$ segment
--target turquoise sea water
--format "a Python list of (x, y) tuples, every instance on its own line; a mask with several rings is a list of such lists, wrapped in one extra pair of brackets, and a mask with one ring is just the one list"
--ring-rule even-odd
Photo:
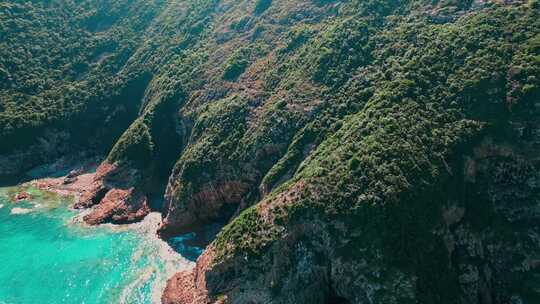
[(42, 192), (35, 189), (28, 190), (33, 196), (32, 200), (15, 203), (10, 199), (20, 188), (0, 188), (0, 304), (27, 304), (83, 303), (90, 304), (113, 303), (153, 303), (159, 301), (159, 295), (166, 280), (171, 274), (168, 268), (179, 268), (184, 262), (181, 258), (164, 261), (160, 257), (160, 249), (155, 239), (133, 229), (106, 227), (91, 228), (72, 222), (75, 212), (68, 208), (69, 201), (54, 194)]

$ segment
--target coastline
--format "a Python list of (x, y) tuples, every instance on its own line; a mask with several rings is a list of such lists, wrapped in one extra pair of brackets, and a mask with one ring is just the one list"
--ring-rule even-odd
[[(163, 278), (157, 282), (152, 287), (151, 293), (152, 303), (160, 304), (162, 295), (166, 286), (167, 280), (180, 271), (192, 270), (195, 266), (195, 263), (189, 260), (171, 248), (168, 243), (158, 236), (157, 231), (161, 223), (161, 214), (158, 212), (153, 212), (148, 215), (140, 222), (125, 225), (103, 224), (100, 226), (108, 227), (113, 230), (121, 229), (126, 229), (134, 232), (138, 234), (148, 242), (151, 246), (158, 250), (150, 258), (155, 259), (159, 259), (164, 266), (164, 271)], [(144, 252), (134, 253), (133, 257), (134, 261)], [(130, 304), (123, 296), (120, 303)], [(145, 276), (150, 276), (154, 270), (149, 269)], [(129, 293), (129, 286), (123, 291)]]
[[(156, 254), (148, 255), (156, 265), (159, 263), (163, 265), (164, 272), (159, 274), (163, 277), (159, 277), (151, 287), (151, 303), (161, 303), (161, 298), (165, 290), (167, 280), (180, 271), (189, 271), (195, 267), (195, 262), (189, 260), (176, 251), (164, 240), (159, 237), (158, 230), (162, 222), (161, 212), (151, 212), (139, 222), (121, 225), (108, 223), (97, 225), (99, 227), (105, 227), (114, 231), (131, 231), (139, 235), (148, 246), (155, 250)], [(64, 197), (68, 198), (72, 201), (68, 208), (76, 211), (76, 215), (71, 220), (70, 224), (77, 225), (81, 225), (89, 229), (97, 226), (87, 224), (82, 218), (91, 213), (96, 206), (82, 209), (73, 208), (81, 199), (87, 191), (91, 191), (94, 182), (95, 172), (79, 174), (73, 178), (68, 176), (42, 178), (29, 181), (20, 185), (23, 187), (34, 187), (40, 190), (52, 192)], [(119, 303), (130, 303), (129, 297), (133, 288), (141, 281), (149, 280), (152, 276), (157, 275), (157, 268), (148, 267), (144, 273), (136, 280), (130, 284), (124, 287), (121, 293)], [(145, 254), (144, 250), (149, 248), (140, 248), (132, 257), (133, 264)], [(64, 183), (68, 177), (72, 179), (70, 183)]]

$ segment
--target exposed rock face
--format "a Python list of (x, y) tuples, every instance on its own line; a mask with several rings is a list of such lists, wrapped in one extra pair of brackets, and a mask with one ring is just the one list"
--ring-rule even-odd
[[(206, 286), (206, 280), (205, 271), (212, 259), (213, 250), (209, 249), (199, 258), (197, 264), (193, 270), (178, 273), (168, 280), (167, 284), (162, 297), (162, 304), (203, 304), (210, 303), (207, 293)], [(214, 301), (214, 302), (219, 304), (224, 303), (225, 298)]]
[(161, 299), (163, 304), (195, 303), (195, 294), (197, 291), (195, 288), (194, 283), (195, 279), (192, 271), (185, 272), (180, 272), (176, 274), (168, 280), (167, 284)]
[(242, 182), (237, 181), (235, 182), (227, 182), (215, 185), (211, 184), (206, 185), (197, 193), (191, 196), (189, 200), (185, 201), (175, 201), (172, 197), (170, 188), (168, 189), (166, 197), (166, 208), (167, 212), (162, 225), (161, 230), (163, 234), (168, 234), (194, 228), (194, 226), (201, 225), (221, 218), (228, 213), (233, 215), (225, 210), (232, 207), (235, 211), (243, 196), (247, 192), (249, 185)]
[(96, 207), (92, 209), (91, 213), (87, 215), (83, 218), (85, 222), (91, 225), (95, 225), (107, 222), (118, 224), (132, 223), (142, 220), (150, 211), (147, 199), (143, 194), (138, 193), (134, 194), (134, 187), (126, 190), (114, 189), (109, 190), (104, 197)]
[[(195, 279), (192, 271), (188, 271), (186, 272), (180, 272), (176, 274), (168, 280), (167, 284), (161, 299), (163, 304), (196, 303), (195, 298), (196, 291), (194, 284)], [(206, 303), (206, 300), (200, 302)]]
[[(147, 197), (142, 191), (140, 177), (137, 170), (131, 169), (127, 166), (121, 166), (111, 164), (105, 161), (97, 168), (95, 173), (87, 173), (83, 168), (70, 172), (66, 177), (41, 179), (31, 183), (41, 189), (53, 191), (66, 196), (73, 196), (76, 198), (73, 208), (78, 209), (91, 209), (83, 219), (87, 224), (94, 225), (105, 223), (123, 224), (141, 221), (150, 211)], [(17, 197), (26, 199), (30, 197), (27, 193), (19, 193)]]
[(107, 192), (108, 188), (105, 184), (105, 179), (109, 173), (112, 173), (116, 168), (115, 166), (108, 163), (104, 162), (96, 169), (96, 172), (92, 179), (91, 183), (83, 189), (79, 199), (73, 207), (77, 209), (82, 209), (91, 207), (100, 202)]
[(475, 149), (472, 158), (475, 170), (467, 169), (464, 187), (464, 199), (458, 202), (458, 209), (463, 210), (453, 221), (447, 222), (443, 238), (448, 242), (449, 254), (460, 283), (463, 288), (465, 301), (484, 303), (533, 303), (539, 290), (536, 286), (540, 283), (537, 276), (540, 271), (537, 263), (540, 246), (539, 180), (540, 158), (538, 154), (529, 154), (532, 145), (522, 142), (518, 146), (507, 144), (497, 144), (488, 140)]
[(115, 165), (104, 162), (97, 169), (92, 182), (83, 192), (78, 201), (74, 207), (79, 209), (86, 208), (92, 208), (91, 212), (82, 219), (90, 225), (95, 225), (108, 222), (117, 224), (130, 223), (138, 221), (145, 217), (150, 211), (147, 196), (140, 191), (140, 179), (137, 170), (128, 167)]

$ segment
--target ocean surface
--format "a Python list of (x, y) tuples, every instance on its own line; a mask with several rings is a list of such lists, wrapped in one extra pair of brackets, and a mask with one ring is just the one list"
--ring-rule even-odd
[[(44, 304), (67, 303), (73, 304), (146, 303), (158, 303), (166, 281), (171, 275), (180, 270), (192, 266), (192, 262), (171, 250), (169, 246), (154, 236), (152, 232), (159, 223), (159, 214), (152, 214), (142, 223), (124, 226), (113, 226), (87, 227), (76, 220), (77, 213), (69, 209), (70, 200), (49, 192), (45, 192), (32, 188), (24, 188), (33, 197), (25, 201), (13, 202), (13, 197), (23, 189), (15, 187), (10, 188), (0, 188), (0, 304)], [(192, 254), (193, 248), (187, 248)]]

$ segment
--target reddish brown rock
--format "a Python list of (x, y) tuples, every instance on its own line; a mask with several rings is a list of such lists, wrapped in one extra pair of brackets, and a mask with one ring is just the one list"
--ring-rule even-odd
[(195, 286), (194, 283), (194, 275), (192, 271), (184, 271), (176, 274), (171, 278), (167, 281), (166, 287), (162, 296), (162, 304), (189, 304), (194, 303)]
[(104, 161), (97, 169), (91, 181), (87, 182), (81, 189), (78, 201), (74, 205), (74, 209), (81, 209), (88, 208), (100, 202), (105, 195), (109, 189), (105, 186), (104, 181), (107, 175), (114, 171), (117, 167)]
[[(84, 217), (84, 221), (91, 225), (97, 225), (103, 223), (111, 223), (120, 224), (136, 222), (143, 219), (150, 211), (147, 197), (139, 190), (140, 182), (138, 171), (127, 167), (118, 167), (117, 165), (104, 162), (98, 167), (94, 173), (84, 173), (80, 171), (70, 173), (70, 175), (60, 178), (47, 178), (39, 180), (33, 182), (33, 185), (41, 189), (55, 192), (65, 196), (73, 196), (77, 199), (73, 207), (76, 209), (84, 209), (93, 207), (89, 214)], [(21, 199), (29, 195), (22, 191), (16, 198)], [(70, 177), (74, 180), (69, 183), (64, 182)]]
[(100, 202), (91, 212), (83, 218), (85, 222), (91, 225), (96, 225), (108, 222), (118, 224), (132, 223), (142, 220), (150, 211), (150, 210), (146, 196), (140, 193), (136, 193), (133, 187), (127, 190), (117, 189), (113, 189), (107, 192), (103, 199)]
[(213, 256), (213, 251), (210, 247), (197, 261), (196, 267), (193, 270), (180, 272), (167, 281), (167, 284), (161, 299), (163, 304), (210, 304), (208, 303), (221, 304), (226, 300), (222, 298), (211, 301), (208, 297), (208, 293), (206, 289), (206, 281), (205, 272), (211, 263)]
[(28, 193), (26, 191), (22, 191), (16, 195), (15, 200), (18, 201), (27, 200), (31, 200), (32, 198), (32, 196)]
[(223, 217), (223, 208), (237, 204), (241, 205), (243, 196), (249, 190), (249, 185), (239, 181), (231, 181), (218, 184), (208, 184), (203, 187), (202, 190), (192, 196), (184, 202), (180, 201), (172, 195), (174, 186), (170, 187), (167, 191), (166, 198), (168, 207), (166, 216), (160, 229), (160, 233), (164, 234), (177, 232), (181, 232), (187, 229), (193, 228), (194, 225), (200, 225)]

